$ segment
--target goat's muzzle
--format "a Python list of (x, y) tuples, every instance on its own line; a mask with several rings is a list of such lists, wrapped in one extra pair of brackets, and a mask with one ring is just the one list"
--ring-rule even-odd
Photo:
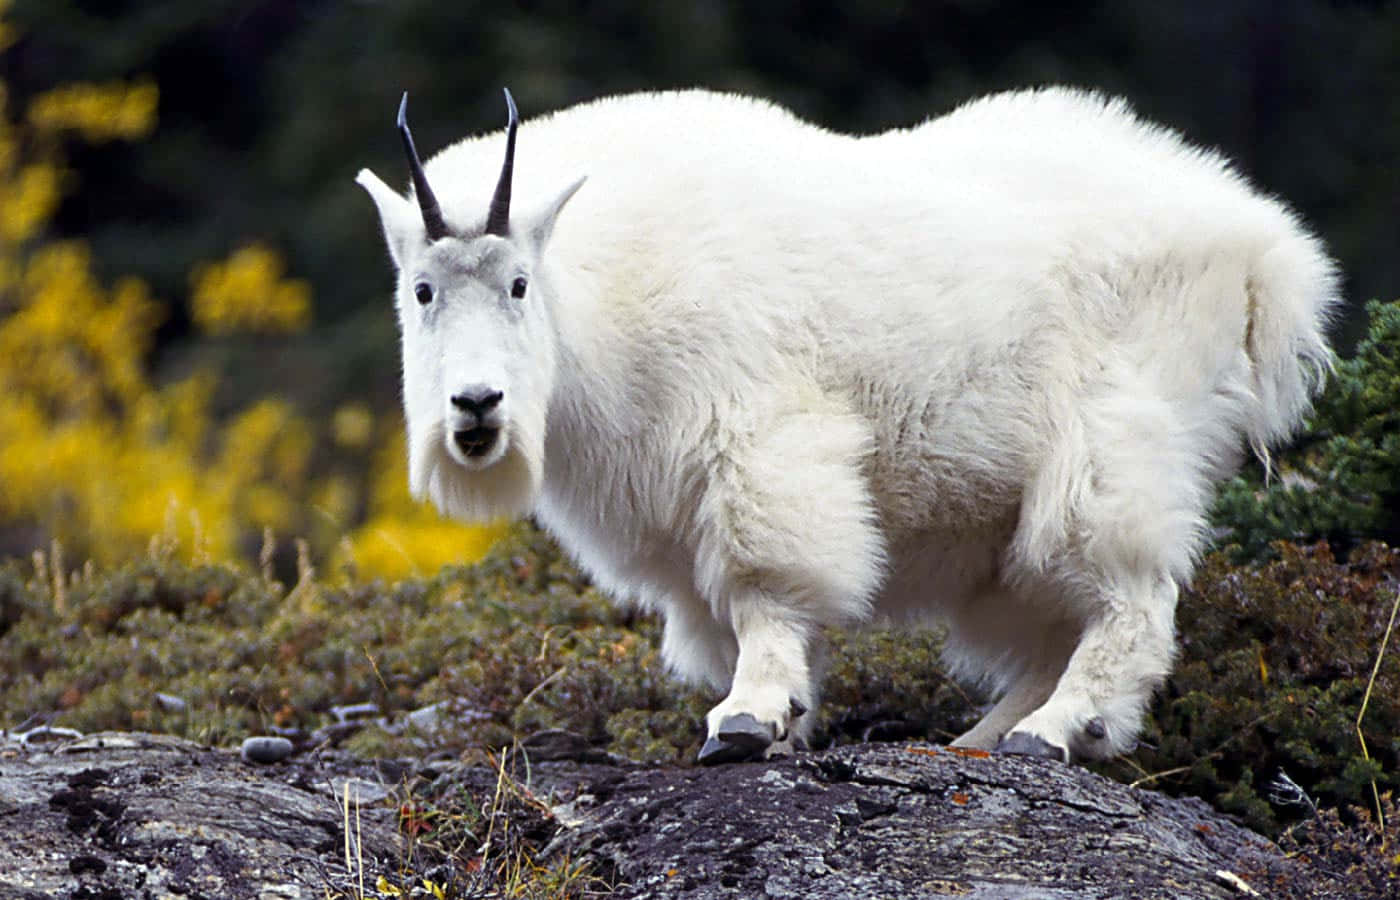
[(465, 456), (471, 458), (478, 458), (487, 455), (494, 447), (500, 432), (500, 428), (482, 427), (463, 430), (457, 430), (452, 433), (452, 440)]
[(503, 392), (484, 385), (473, 385), (452, 395), (450, 401), (453, 412), (451, 419), (451, 441), (466, 459), (478, 459), (488, 456), (496, 446), (500, 435), (502, 422), (501, 407)]

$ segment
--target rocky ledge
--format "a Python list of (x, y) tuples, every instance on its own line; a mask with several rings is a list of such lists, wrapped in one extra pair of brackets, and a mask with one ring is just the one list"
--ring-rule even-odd
[[(843, 747), (774, 761), (699, 768), (649, 767), (568, 751), (568, 742), (546, 741), (514, 774), (549, 809), (536, 857), (586, 859), (619, 898), (1057, 898), (1207, 898), (1327, 896), (1308, 889), (1310, 873), (1265, 839), (1234, 824), (1202, 803), (1135, 789), (1059, 763), (967, 752), (923, 744), (873, 744)], [(399, 762), (376, 764), (303, 753), (269, 765), (254, 765), (236, 753), (156, 735), (104, 734), (40, 746), (0, 745), (0, 898), (325, 897), (356, 875), (347, 868), (346, 823), (351, 829), (352, 865), (389, 866), (406, 857), (399, 812), (417, 786), (457, 782), (468, 791), (491, 785), (498, 772), (454, 763)]]

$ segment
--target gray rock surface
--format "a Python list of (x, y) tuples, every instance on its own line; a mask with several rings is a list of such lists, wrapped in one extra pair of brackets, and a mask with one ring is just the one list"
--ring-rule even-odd
[[(587, 859), (621, 898), (998, 898), (1221, 898), (1306, 895), (1296, 888), (1307, 874), (1264, 839), (1234, 825), (1201, 803), (1134, 789), (1060, 763), (1007, 756), (989, 757), (920, 744), (858, 745), (767, 762), (680, 769), (602, 761), (596, 750), (553, 735), (537, 744), (552, 761), (515, 759), (514, 776), (554, 811), (537, 857)], [(405, 858), (395, 812), (408, 788), (489, 798), (497, 772), (456, 763), (373, 764), (300, 753), (273, 765), (249, 765), (233, 750), (217, 750), (157, 735), (108, 734), (34, 746), (0, 742), (0, 898), (288, 898), (356, 895), (356, 867), (364, 865), (366, 887)], [(343, 798), (347, 784), (359, 799), (358, 850), (346, 868)], [(583, 748), (581, 759), (567, 759), (574, 743)]]
[(1037, 898), (1229, 898), (1272, 893), (1271, 886), (1295, 881), (1296, 871), (1272, 843), (1233, 824), (1198, 800), (1180, 800), (1132, 788), (1061, 763), (1010, 756), (987, 757), (924, 744), (856, 745), (765, 764), (739, 764), (706, 769), (636, 771), (593, 794), (586, 789), (555, 814), (571, 828), (556, 839), (556, 851), (564, 847), (610, 865), (621, 897), (790, 898), (797, 900), (958, 897), (1009, 900)]
[(82, 898), (96, 900), (151, 897), (278, 898), (324, 897), (326, 885), (348, 884), (342, 807), (346, 784), (360, 801), (355, 863), (370, 869), (400, 851), (394, 812), (382, 803), (385, 780), (373, 766), (331, 771), (310, 761), (274, 767), (253, 766), (241, 761), (236, 751), (219, 751), (167, 736), (143, 734), (97, 734), (31, 751), (14, 744), (0, 746), (0, 898)]

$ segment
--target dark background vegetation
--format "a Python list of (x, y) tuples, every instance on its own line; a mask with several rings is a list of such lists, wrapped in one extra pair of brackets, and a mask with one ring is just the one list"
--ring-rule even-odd
[[(1322, 235), (1342, 263), (1350, 299), (1389, 298), (1400, 278), (1400, 8), (1395, 3), (1324, 0), (1074, 0), (1055, 4), (977, 0), (831, 2), (827, 0), (692, 0), (492, 3), (431, 0), (17, 0), (11, 13), (22, 37), (3, 57), (3, 75), (17, 101), (56, 83), (149, 75), (160, 85), (159, 127), (148, 142), (73, 148), (72, 165), (82, 176), (56, 219), (57, 236), (81, 235), (92, 243), (103, 275), (143, 275), (166, 301), (183, 297), (192, 265), (259, 238), (283, 250), (292, 274), (313, 282), (319, 327), (298, 353), (308, 378), (249, 365), (256, 349), (221, 348), (244, 393), (259, 394), (278, 377), (311, 412), (354, 393), (394, 404), (394, 334), (387, 301), (389, 274), (371, 207), (351, 180), (361, 165), (392, 176), (403, 171), (392, 118), (401, 91), (413, 95), (418, 144), (429, 153), (460, 137), (500, 126), (500, 85), (509, 85), (527, 116), (607, 93), (693, 85), (763, 94), (828, 127), (859, 132), (915, 123), (988, 90), (1066, 82), (1127, 96), (1144, 113), (1230, 155), (1259, 185), (1288, 199)], [(163, 327), (160, 361), (176, 367), (186, 323), (178, 309)], [(1348, 346), (1360, 329), (1352, 320), (1339, 335)]]

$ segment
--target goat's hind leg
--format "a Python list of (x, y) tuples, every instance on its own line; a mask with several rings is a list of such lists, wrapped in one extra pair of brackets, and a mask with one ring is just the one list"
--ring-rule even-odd
[(1065, 760), (1106, 758), (1133, 749), (1150, 696), (1169, 672), (1174, 652), (1174, 615), (1177, 586), (1168, 574), (1109, 585), (1096, 616), (1088, 622), (1064, 672), (1047, 701), (1015, 725), (996, 747), (997, 751)]
[(975, 726), (954, 740), (951, 746), (985, 750), (992, 750), (999, 744), (1017, 722), (1046, 702), (1054, 690), (1057, 671), (1051, 672), (1044, 669), (1038, 669), (1022, 674), (988, 712), (979, 720)]
[(1034, 580), (1060, 594), (1057, 602), (1080, 631), (1067, 665), (1048, 701), (1016, 724), (997, 749), (1056, 758), (1104, 759), (1134, 748), (1150, 695), (1168, 675), (1175, 651), (1175, 612), (1179, 579), (1189, 576), (1194, 549), (1198, 547), (1212, 493), (1209, 468), (1204, 465), (1220, 435), (1197, 428), (1200, 410), (1184, 407), (1136, 369), (1116, 364), (1105, 369), (1101, 388), (1068, 414), (1065, 443), (1051, 455), (1060, 461), (1046, 466), (1022, 513), (1022, 528), (1031, 527), (1017, 538), (1017, 566), (1044, 573)]

